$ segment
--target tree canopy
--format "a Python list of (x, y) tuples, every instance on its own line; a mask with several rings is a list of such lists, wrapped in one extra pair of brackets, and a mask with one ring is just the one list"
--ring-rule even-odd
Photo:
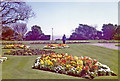
[(74, 32), (72, 34), (69, 39), (72, 40), (86, 40), (91, 39), (92, 40), (96, 39), (98, 33), (100, 37), (100, 35), (101, 33), (97, 31), (95, 27), (90, 26), (83, 24), (79, 24), (78, 28), (76, 28)]
[(29, 31), (26, 35), (26, 39), (29, 40), (39, 40), (40, 36), (45, 34), (43, 33), (42, 32), (41, 27), (36, 25), (32, 26), (31, 29), (33, 31)]
[(25, 21), (29, 19), (29, 18), (34, 16), (34, 12), (33, 12), (31, 7), (29, 6), (24, 2), (13, 2), (5, 1), (1, 1), (0, 4), (0, 19), (1, 21), (0, 22), (2, 25), (3, 26), (8, 24), (15, 23), (18, 21)]

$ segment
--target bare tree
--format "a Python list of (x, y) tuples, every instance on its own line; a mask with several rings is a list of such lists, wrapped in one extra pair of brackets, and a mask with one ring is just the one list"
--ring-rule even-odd
[(14, 2), (5, 0), (1, 0), (3, 1), (0, 1), (0, 21), (1, 19), (0, 24), (2, 24), (4, 26), (5, 25), (13, 23), (17, 23), (15, 22), (22, 20), (20, 21), (25, 21), (29, 19), (29, 18), (34, 16), (34, 12), (32, 10), (31, 6), (29, 6), (24, 2), (16, 2), (18, 1)]
[(17, 34), (18, 32), (19, 37), (23, 39), (24, 36), (27, 31), (27, 27), (26, 23), (14, 23), (16, 24), (12, 24), (11, 27)]

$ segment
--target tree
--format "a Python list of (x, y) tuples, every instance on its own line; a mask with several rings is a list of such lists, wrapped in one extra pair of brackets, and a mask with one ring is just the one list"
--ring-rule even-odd
[(43, 34), (44, 36), (44, 33), (42, 33), (41, 27), (40, 27), (36, 25), (32, 26), (31, 29), (33, 31), (29, 31), (26, 35), (26, 39), (29, 40), (39, 40), (40, 39)]
[(102, 28), (103, 34), (103, 39), (108, 40), (112, 40), (114, 35), (114, 33), (117, 28), (117, 26), (112, 24), (103, 24)]
[(97, 31), (97, 35), (96, 36), (99, 40), (103, 38), (102, 33), (102, 31)]
[(5, 26), (7, 27), (3, 27), (2, 30), (2, 40), (11, 40), (11, 38), (13, 38), (15, 33), (14, 30), (13, 30), (9, 27)]
[(24, 38), (26, 31), (27, 33), (27, 27), (26, 23), (14, 23), (16, 24), (12, 24), (11, 27), (17, 34), (18, 32), (19, 39), (20, 37), (22, 41), (23, 40), (23, 36)]
[(120, 40), (120, 25), (118, 26), (117, 27), (114, 33), (113, 38), (113, 39), (118, 40)]
[(18, 21), (25, 21), (29, 19), (29, 18), (34, 16), (34, 14), (30, 6), (29, 6), (24, 2), (11, 2), (4, 0), (0, 2), (0, 21), (1, 19), (0, 24), (2, 24), (2, 26), (8, 25), (12, 23), (16, 23)]
[(79, 24), (78, 28), (76, 28), (74, 32), (72, 34), (69, 39), (72, 40), (87, 40), (91, 39), (92, 40), (96, 39), (97, 33), (96, 27), (95, 29), (94, 27), (82, 24)]

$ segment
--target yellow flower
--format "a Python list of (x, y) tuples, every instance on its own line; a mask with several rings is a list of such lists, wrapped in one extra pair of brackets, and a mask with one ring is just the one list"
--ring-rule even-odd
[(53, 64), (50, 60), (50, 65), (54, 65)]
[(68, 65), (66, 65), (67, 68), (71, 66), (69, 63)]
[(27, 52), (23, 53), (27, 55), (28, 53)]
[(75, 61), (71, 61), (72, 64), (76, 64), (76, 62)]
[(10, 45), (6, 45), (6, 47), (12, 47)]
[(74, 56), (75, 60), (76, 60), (80, 59), (76, 56)]
[(10, 45), (12, 47), (15, 45)]
[(57, 57), (62, 57), (62, 55), (57, 54)]
[(83, 65), (83, 61), (81, 60), (77, 60), (77, 64)]
[(81, 69), (83, 68), (79, 68), (79, 71), (83, 70)]
[(25, 47), (23, 46), (25, 45), (20, 45), (21, 48)]
[(6, 52), (9, 53), (11, 53), (11, 51)]
[(29, 53), (29, 55), (32, 55), (32, 53)]
[(45, 57), (45, 54), (42, 56)]
[(45, 63), (45, 65), (53, 65), (53, 64), (50, 60), (46, 60)]
[(58, 45), (54, 44), (52, 45), (55, 47)]
[(76, 71), (81, 71), (83, 66), (77, 66), (75, 70)]
[(43, 60), (41, 60), (40, 63), (42, 66), (44, 64)]
[(56, 55), (52, 55), (52, 57), (56, 57)]
[(53, 58), (53, 59), (51, 60), (56, 62), (57, 60)]
[(48, 55), (47, 57), (45, 57), (46, 60), (50, 58)]

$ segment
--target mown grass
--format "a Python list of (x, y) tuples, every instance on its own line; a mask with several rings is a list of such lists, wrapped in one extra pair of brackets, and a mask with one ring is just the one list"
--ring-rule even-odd
[[(16, 56), (4, 55), (2, 56), (7, 56), (8, 58), (9, 59), (2, 64), (2, 79), (81, 79), (83, 78), (71, 76), (67, 75), (61, 74), (45, 71), (33, 69), (31, 68), (35, 60), (38, 56), (39, 56), (41, 55), (31, 56)], [(118, 50), (114, 50), (102, 47), (90, 45), (82, 44), (69, 44), (70, 48), (60, 49), (52, 49), (58, 53), (66, 53), (70, 54), (74, 56), (88, 56), (94, 58), (92, 59), (96, 59), (102, 63), (108, 65), (111, 69), (113, 71), (118, 75)], [(106, 76), (102, 77), (97, 77), (94, 79), (116, 79), (119, 77), (117, 76)], [(42, 49), (45, 44), (40, 44), (36, 45), (32, 44), (33, 45), (30, 45), (32, 49)], [(9, 50), (7, 49), (3, 49), (2, 52), (2, 54), (7, 51)]]

